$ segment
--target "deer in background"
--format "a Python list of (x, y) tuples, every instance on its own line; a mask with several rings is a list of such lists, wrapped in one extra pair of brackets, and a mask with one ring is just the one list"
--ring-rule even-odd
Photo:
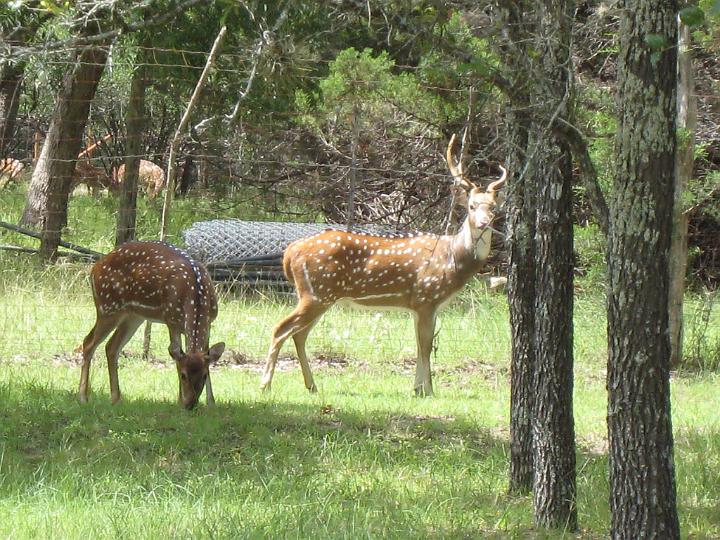
[[(219, 359), (225, 348), (224, 342), (209, 347), (210, 327), (218, 312), (217, 298), (212, 282), (206, 270), (180, 249), (172, 245), (155, 242), (127, 242), (95, 263), (91, 271), (91, 283), (96, 311), (96, 323), (83, 342), (82, 351), (83, 358), (78, 398), (84, 403), (88, 398), (90, 364), (96, 348), (115, 330), (106, 347), (112, 403), (117, 403), (121, 398), (118, 380), (118, 356), (144, 320), (167, 324), (170, 336), (169, 354), (175, 361), (179, 382), (179, 402), (188, 410), (196, 405), (204, 387), (207, 393), (207, 404), (214, 404), (208, 366)], [(181, 335), (186, 338), (186, 352), (182, 350)]]
[[(19, 160), (12, 158), (4, 158), (0, 160), (0, 187), (3, 187), (19, 177), (25, 167), (25, 165)], [(3, 181), (4, 177), (8, 180)]]
[(101, 189), (111, 189), (111, 182), (105, 170), (101, 167), (97, 167), (91, 164), (91, 159), (93, 154), (96, 149), (112, 138), (112, 134), (108, 134), (101, 139), (87, 146), (83, 151), (79, 153), (76, 163), (75, 172), (71, 186), (71, 190), (75, 189), (78, 185), (84, 184), (95, 196)]
[[(150, 161), (146, 160), (140, 160), (139, 169), (138, 185), (144, 185), (149, 198), (155, 198), (162, 190), (165, 184), (165, 174), (162, 168)], [(121, 164), (113, 173), (113, 184), (116, 191), (120, 188), (124, 179), (125, 171), (125, 164)]]
[(293, 337), (306, 388), (315, 393), (316, 388), (305, 350), (306, 339), (313, 326), (333, 304), (339, 303), (383, 309), (398, 309), (412, 312), (415, 322), (417, 349), (416, 372), (414, 389), (417, 396), (428, 396), (433, 394), (430, 359), (437, 313), (482, 267), (490, 252), (493, 221), (497, 203), (496, 191), (505, 181), (507, 173), (500, 165), (502, 176), (483, 190), (464, 175), (462, 161), (456, 165), (453, 155), (454, 134), (447, 148), (447, 163), (456, 184), (464, 188), (467, 194), (467, 215), (459, 232), (455, 235), (438, 236), (430, 234), (402, 237), (386, 237), (331, 230), (291, 243), (284, 252), (283, 267), (288, 280), (295, 285), (298, 303), (293, 312), (275, 327), (261, 382), (262, 390), (270, 389), (279, 351), (286, 340)]

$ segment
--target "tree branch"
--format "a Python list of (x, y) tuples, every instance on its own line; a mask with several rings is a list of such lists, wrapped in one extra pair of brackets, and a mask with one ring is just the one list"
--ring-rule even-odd
[(609, 213), (607, 203), (599, 185), (597, 171), (590, 157), (587, 143), (582, 133), (574, 126), (562, 118), (558, 118), (554, 125), (553, 130), (555, 134), (568, 144), (575, 160), (580, 168), (581, 177), (590, 204), (603, 234), (607, 237), (609, 226)]

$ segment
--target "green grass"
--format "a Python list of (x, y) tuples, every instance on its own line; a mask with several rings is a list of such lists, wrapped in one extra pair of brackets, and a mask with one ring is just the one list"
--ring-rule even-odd
[[(115, 407), (110, 404), (104, 352), (100, 348), (91, 371), (91, 402), (81, 406), (76, 398), (80, 369), (73, 351), (93, 324), (94, 313), (84, 264), (64, 261), (49, 267), (38, 265), (31, 257), (0, 252), (0, 538), (472, 538), (606, 538), (609, 531), (605, 377), (606, 347), (604, 301), (595, 277), (579, 281), (575, 307), (575, 416), (578, 450), (579, 533), (537, 531), (533, 525), (531, 497), (507, 495), (510, 328), (505, 298), (473, 283), (440, 317), (437, 350), (432, 357), (436, 398), (413, 398), (414, 334), (410, 317), (401, 313), (332, 309), (313, 330), (308, 345), (319, 393), (305, 391), (290, 342), (285, 346), (271, 394), (259, 393), (259, 373), (274, 324), (292, 309), (293, 300), (266, 294), (247, 295), (219, 286), (220, 314), (212, 330), (213, 341), (225, 340), (229, 348), (212, 374), (218, 406), (187, 412), (176, 405), (177, 377), (168, 357), (166, 330), (154, 326), (151, 363), (140, 361), (141, 333), (126, 347), (119, 374), (124, 400)], [(678, 502), (684, 538), (720, 538), (720, 376), (707, 368), (673, 375), (672, 388)], [(113, 230), (106, 203), (86, 200), (87, 207), (70, 220), (69, 239), (106, 252), (112, 239), (102, 231)], [(213, 203), (181, 204), (174, 234), (193, 218), (213, 217)], [(712, 306), (704, 333), (710, 343), (717, 339), (720, 317), (717, 306)], [(16, 221), (19, 204), (3, 205), (0, 219)], [(704, 301), (690, 296), (687, 306), (689, 322)], [(16, 237), (5, 233), (0, 243), (15, 243)]]
[[(185, 413), (175, 402), (177, 379), (167, 357), (165, 330), (155, 326), (151, 364), (140, 361), (141, 333), (128, 345), (119, 376), (124, 402), (111, 407), (104, 356), (100, 349), (93, 365), (91, 403), (82, 407), (75, 398), (80, 371), (73, 351), (94, 322), (85, 264), (69, 263), (48, 267), (34, 266), (21, 256), (0, 255), (0, 447), (0, 537), (258, 538), (265, 537), (314, 538), (487, 538), (563, 537), (533, 529), (531, 498), (507, 496), (509, 381), (509, 333), (505, 297), (487, 292), (479, 285), (471, 286), (442, 314), (433, 366), (437, 397), (426, 399), (412, 398), (414, 339), (411, 318), (401, 313), (333, 309), (314, 330), (308, 343), (319, 394), (307, 393), (295, 361), (281, 362), (270, 394), (259, 393), (259, 371), (273, 325), (292, 309), (292, 301), (267, 295), (244, 296), (220, 287), (221, 313), (213, 328), (213, 340), (226, 340), (229, 349), (212, 375), (219, 406)], [(575, 419), (578, 442), (578, 506), (582, 539), (607, 537), (609, 520), (606, 452), (605, 331), (602, 297), (593, 291), (579, 294), (576, 303)], [(720, 404), (718, 375), (708, 371), (672, 379), (679, 505), (684, 536), (694, 538), (720, 537)], [(295, 353), (288, 342), (282, 355), (289, 358)]]

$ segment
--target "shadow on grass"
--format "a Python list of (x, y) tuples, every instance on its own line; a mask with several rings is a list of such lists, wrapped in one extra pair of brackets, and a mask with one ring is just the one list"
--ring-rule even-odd
[[(204, 405), (188, 413), (172, 402), (137, 398), (111, 406), (105, 394), (93, 395), (89, 404), (78, 404), (75, 394), (33, 382), (18, 388), (0, 382), (0, 497), (20, 499), (35, 498), (39, 486), (49, 489), (44, 497), (76, 500), (88, 505), (98, 504), (98, 493), (117, 494), (139, 504), (150, 496), (166, 500), (212, 500), (213, 505), (230, 498), (220, 507), (229, 523), (242, 516), (242, 501), (264, 501), (270, 512), (283, 514), (283, 518), (269, 525), (267, 516), (246, 519), (245, 530), (295, 535), (304, 526), (306, 535), (334, 537), (331, 530), (357, 514), (377, 525), (376, 533), (386, 537), (391, 526), (400, 537), (408, 533), (426, 537), (463, 535), (464, 526), (476, 530), (477, 523), (447, 522), (425, 514), (443, 499), (462, 506), (466, 514), (481, 505), (492, 516), (497, 513), (497, 476), (503, 473), (508, 443), (462, 419), (399, 415), (386, 410), (353, 413), (311, 404), (267, 401), (222, 403), (210, 408)], [(463, 476), (481, 474), (483, 468), (494, 469), (483, 482), (463, 484)], [(359, 531), (346, 530), (341, 536), (354, 536)], [(288, 507), (294, 508), (290, 518), (285, 516)]]
[[(415, 416), (378, 408), (359, 413), (306, 403), (263, 401), (221, 403), (212, 408), (202, 405), (189, 413), (172, 402), (136, 398), (113, 406), (102, 392), (85, 405), (78, 404), (75, 394), (32, 382), (15, 389), (8, 382), (0, 385), (0, 498), (26, 500), (76, 499), (93, 508), (122, 493), (126, 509), (140, 507), (151, 497), (167, 505), (212, 506), (204, 522), (186, 524), (184, 531), (192, 536), (211, 529), (218, 538), (260, 535), (306, 537), (354, 537), (362, 532), (385, 537), (520, 537), (533, 531), (531, 498), (506, 496), (508, 441), (490, 430), (480, 429), (468, 418)], [(685, 432), (677, 447), (680, 511), (686, 526), (697, 533), (719, 530), (718, 486), (705, 460), (720, 447), (720, 433)], [(578, 480), (580, 519), (588, 538), (605, 535), (608, 526), (606, 456), (580, 447)]]

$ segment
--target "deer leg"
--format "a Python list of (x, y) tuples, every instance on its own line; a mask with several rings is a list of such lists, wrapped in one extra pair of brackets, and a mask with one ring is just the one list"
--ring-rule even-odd
[(112, 403), (116, 404), (121, 398), (118, 379), (118, 358), (123, 348), (132, 337), (140, 326), (144, 319), (140, 317), (127, 317), (118, 325), (117, 329), (106, 345), (106, 352), (109, 376)]
[(317, 388), (315, 384), (306, 353), (305, 346), (306, 340), (312, 328), (325, 310), (322, 310), (309, 325), (295, 333), (293, 337), (306, 388), (313, 393), (317, 392)]
[[(170, 341), (170, 351), (175, 350), (182, 349), (182, 334), (180, 330), (172, 327), (168, 325)], [(178, 402), (182, 404), (182, 385), (180, 372), (178, 366)], [(177, 362), (176, 365), (177, 368)]]
[[(215, 405), (215, 401), (213, 392), (212, 387), (210, 375), (210, 366), (208, 366), (208, 370), (207, 377), (205, 382), (206, 402), (209, 407)], [(209, 338), (205, 344), (205, 350), (210, 350)]]
[(119, 317), (106, 317), (98, 316), (94, 326), (83, 341), (82, 349), (83, 359), (79, 389), (79, 399), (82, 403), (86, 403), (88, 399), (89, 383), (89, 372), (92, 359), (96, 349), (117, 326)]
[(416, 313), (415, 319), (415, 323), (418, 354), (416, 363), (415, 394), (419, 397), (432, 396), (433, 394), (430, 365), (430, 358), (435, 329), (436, 315), (434, 311), (421, 311)]
[(206, 401), (208, 406), (212, 406), (215, 405), (215, 401), (211, 383), (210, 378), (210, 372), (208, 371), (206, 382), (205, 381)]
[[(263, 374), (261, 381), (261, 389), (265, 391), (270, 389), (278, 355), (283, 343), (290, 337), (304, 330), (309, 330), (320, 316), (327, 310), (328, 306), (312, 302), (306, 303), (301, 302), (292, 313), (275, 327), (272, 340)], [(306, 385), (310, 390), (314, 385), (310, 368), (303, 350), (303, 356), (300, 360)], [(301, 344), (305, 341), (301, 339)]]

